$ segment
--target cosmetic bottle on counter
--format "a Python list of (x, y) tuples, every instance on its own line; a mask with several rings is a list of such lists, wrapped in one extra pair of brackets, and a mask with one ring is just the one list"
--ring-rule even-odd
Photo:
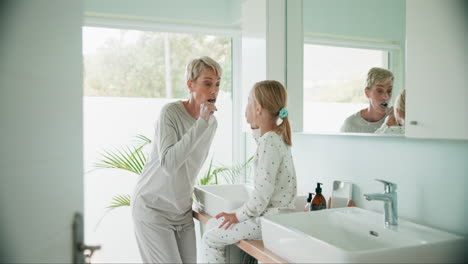
[(320, 210), (322, 209), (326, 209), (326, 201), (323, 195), (322, 194), (322, 188), (319, 186), (323, 184), (321, 183), (317, 183), (316, 192), (316, 193), (312, 201), (311, 210), (312, 211)]
[(309, 193), (309, 195), (307, 199), (307, 202), (305, 206), (303, 211), (306, 212), (311, 211), (312, 209), (311, 205), (312, 197), (313, 193)]

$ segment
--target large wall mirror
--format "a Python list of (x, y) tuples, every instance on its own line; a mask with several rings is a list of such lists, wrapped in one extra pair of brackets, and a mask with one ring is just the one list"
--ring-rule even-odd
[[(393, 108), (397, 102), (401, 109), (404, 101), (396, 99), (403, 90), (405, 74), (404, 64), (405, 44), (405, 0), (329, 0), (325, 1), (317, 0), (303, 0), (303, 18), (304, 43), (303, 58), (303, 132), (308, 133), (322, 133), (331, 134), (347, 132), (377, 135), (404, 135), (404, 128), (385, 128), (384, 124), (392, 117), (385, 117), (394, 113)], [(393, 73), (394, 78), (390, 95), (388, 85), (383, 84), (372, 87), (373, 92), (366, 93), (366, 81), (369, 70), (374, 67), (386, 69)], [(353, 125), (358, 129), (349, 129), (349, 125), (344, 125), (346, 118), (352, 119)], [(402, 126), (402, 121), (397, 114), (397, 122), (389, 122), (390, 126)], [(373, 107), (381, 113), (376, 113)], [(369, 106), (372, 99), (373, 106)], [(384, 116), (380, 118), (383, 112)]]

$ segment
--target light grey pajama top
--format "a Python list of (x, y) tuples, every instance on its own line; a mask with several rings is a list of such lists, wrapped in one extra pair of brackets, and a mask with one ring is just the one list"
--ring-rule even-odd
[(374, 133), (377, 129), (381, 127), (384, 122), (385, 118), (387, 117), (390, 112), (387, 113), (381, 120), (374, 122), (370, 122), (364, 119), (361, 114), (361, 110), (359, 110), (359, 111), (353, 114), (346, 118), (340, 129), (340, 132), (353, 133)]
[(161, 111), (159, 120), (156, 122), (154, 139), (152, 145), (152, 150), (136, 185), (131, 201), (133, 217), (145, 221), (156, 223), (178, 225), (186, 224), (192, 222), (192, 196), (196, 178), (208, 154), (218, 123), (213, 115), (206, 121), (200, 117), (197, 121), (187, 112), (181, 101), (166, 104)]

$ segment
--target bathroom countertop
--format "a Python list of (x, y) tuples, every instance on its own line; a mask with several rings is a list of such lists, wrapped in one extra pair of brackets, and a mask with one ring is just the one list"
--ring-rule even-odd
[[(262, 240), (242, 240), (235, 244), (239, 247), (239, 248), (258, 260), (259, 262), (264, 263), (289, 263), (269, 250), (265, 248)], [(193, 210), (193, 214), (194, 218), (200, 221), (200, 223), (204, 224), (212, 217), (205, 213), (200, 211), (194, 207)]]

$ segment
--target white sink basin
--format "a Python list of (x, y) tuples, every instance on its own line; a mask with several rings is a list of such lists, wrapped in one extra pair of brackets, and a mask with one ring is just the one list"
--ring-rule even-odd
[(368, 262), (378, 263), (385, 262), (423, 263), (462, 262), (468, 244), (466, 238), (453, 234), (400, 219), (398, 228), (394, 230), (385, 228), (382, 214), (354, 207), (320, 210), (319, 211), (272, 215), (262, 218), (262, 234), (265, 247), (287, 260), (296, 263), (334, 263), (355, 262), (359, 263)]
[[(250, 196), (253, 190), (252, 186), (244, 184), (226, 184), (222, 185), (203, 185), (195, 186), (194, 193), (198, 206), (206, 213), (211, 216), (214, 216), (221, 212), (227, 212), (232, 211), (242, 206), (244, 202), (246, 202)], [(298, 196), (295, 204), (298, 212), (302, 210), (306, 202), (306, 196)]]
[(224, 185), (203, 185), (195, 186), (194, 192), (195, 198), (200, 208), (206, 213), (211, 216), (215, 216), (219, 213), (224, 212), (228, 212), (236, 209), (242, 206), (243, 203), (247, 201), (253, 189), (251, 186), (243, 184), (226, 184)]

